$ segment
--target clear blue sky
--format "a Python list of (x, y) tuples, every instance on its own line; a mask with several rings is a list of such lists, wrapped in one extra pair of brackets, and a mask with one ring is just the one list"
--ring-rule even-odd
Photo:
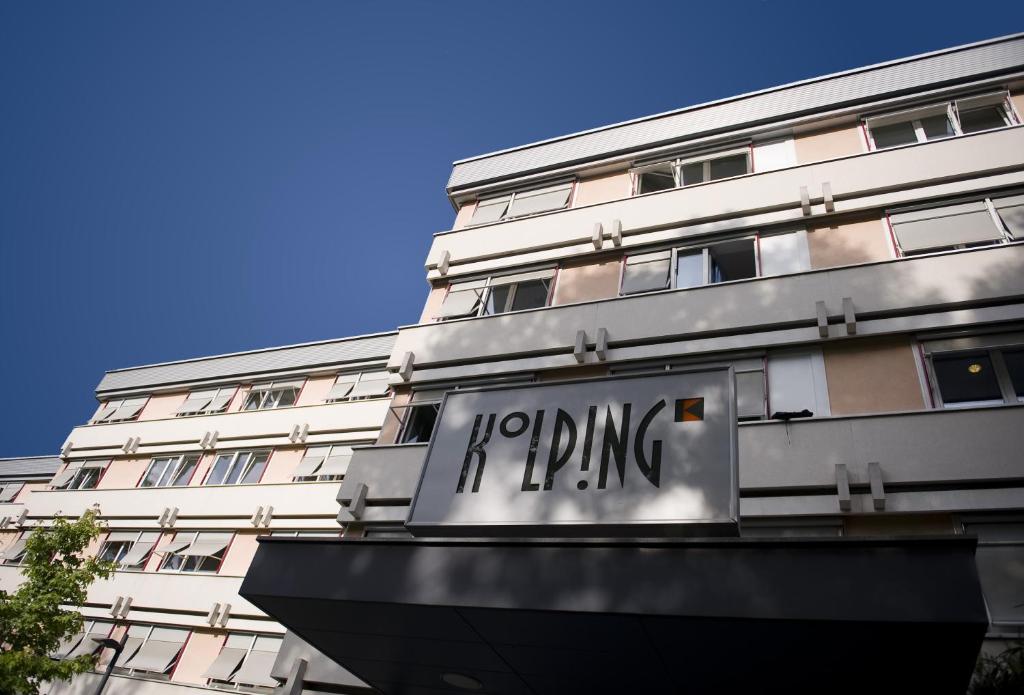
[(1024, 2), (716, 2), (280, 2), (105, 2), (9, 0), (0, 4), (0, 375), (5, 388), (0, 413), (0, 457), (55, 452), (72, 427), (85, 421), (95, 407), (93, 389), (106, 369), (377, 331), (415, 321), (426, 294), (423, 265), (432, 232), (449, 228), (453, 215), (443, 189), (454, 159), (773, 85), (1024, 29)]

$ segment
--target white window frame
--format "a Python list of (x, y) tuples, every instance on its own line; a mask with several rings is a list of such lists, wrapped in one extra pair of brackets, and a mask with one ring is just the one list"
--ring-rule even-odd
[[(137, 397), (127, 397), (103, 402), (94, 416), (90, 424), (104, 424), (118, 422), (136, 421), (148, 404), (150, 396), (141, 396)], [(116, 419), (112, 419), (119, 409), (134, 401), (141, 401), (141, 404), (131, 417), (120, 417)]]
[[(138, 484), (138, 488), (177, 487), (188, 486), (198, 466), (202, 455), (196, 454), (183, 454), (176, 456), (157, 456), (152, 458)], [(195, 459), (189, 480), (179, 485), (172, 485), (167, 482), (172, 481), (179, 476), (188, 461)], [(154, 467), (158, 461), (167, 461), (157, 483), (153, 485), (144, 485)], [(167, 476), (169, 471), (171, 475)]]
[[(547, 280), (549, 284), (544, 306), (515, 310), (518, 311), (528, 311), (550, 307), (554, 294), (557, 267), (552, 266), (542, 268), (492, 275), (481, 278), (462, 280), (451, 283), (448, 287), (445, 298), (452, 292), (477, 292), (479, 296), (478, 305), (472, 314), (448, 318), (442, 317), (434, 318), (435, 322), (446, 322), (462, 319), (513, 313), (511, 308), (514, 304), (519, 284), (536, 280)], [(504, 310), (487, 313), (488, 306), (493, 288), (506, 285), (511, 286)], [(510, 283), (502, 282), (502, 278), (506, 278), (514, 275), (522, 275), (529, 273), (547, 273), (546, 277), (538, 277), (515, 281)]]
[[(262, 410), (276, 409), (282, 407), (294, 407), (298, 404), (298, 400), (305, 383), (305, 379), (291, 379), (262, 383), (251, 386), (242, 403), (241, 412), (252, 412)], [(291, 390), (295, 391), (295, 399), (293, 403), (286, 405), (280, 405), (284, 393)], [(250, 400), (255, 394), (263, 392), (257, 407), (251, 408), (247, 407)]]
[[(987, 336), (967, 337), (958, 346), (955, 340), (944, 348), (941, 342), (934, 340), (922, 340), (921, 343), (928, 388), (935, 409), (951, 410), (984, 406), (998, 406), (1024, 403), (1024, 397), (1018, 397), (1003, 357), (1003, 352), (1024, 350), (1024, 333), (1012, 333), (1010, 334), (995, 334)], [(946, 404), (942, 397), (940, 385), (934, 366), (934, 358), (963, 356), (985, 352), (991, 362), (1002, 397), (1001, 399), (980, 400)]]
[[(675, 188), (683, 188), (726, 180), (753, 173), (752, 163), (751, 144), (700, 153), (636, 165), (630, 171), (632, 190), (632, 196), (649, 194), (639, 192), (641, 179), (643, 174), (662, 167), (669, 166), (675, 183)], [(711, 180), (710, 175), (712, 161), (742, 155), (746, 157), (746, 170), (743, 174)], [(702, 182), (684, 185), (682, 174), (682, 167), (702, 162)]]
[[(283, 637), (276, 635), (268, 635), (253, 633), (229, 633), (225, 638), (221, 651), (225, 649), (243, 649), (239, 647), (229, 647), (230, 637), (250, 637), (248, 645), (245, 649), (245, 654), (241, 659), (235, 673), (241, 670), (250, 656), (260, 638), (273, 639), (278, 642), (278, 654), (283, 643)], [(207, 685), (212, 688), (225, 691), (238, 692), (272, 693), (275, 689), (270, 686), (262, 686), (236, 683), (238, 682), (207, 678)]]
[(269, 533), (270, 536), (285, 537), (310, 538), (338, 538), (342, 537), (342, 531), (304, 530), (274, 530)]
[[(51, 489), (60, 490), (77, 490), (96, 489), (111, 461), (104, 459), (88, 459), (69, 463), (61, 473), (66, 473), (75, 470), (68, 482), (58, 487), (51, 485)], [(102, 462), (102, 466), (89, 465)], [(85, 483), (93, 483), (88, 485)]]
[[(185, 633), (185, 637), (176, 657), (171, 662), (165, 671), (161, 673), (138, 669), (115, 666), (113, 672), (153, 680), (168, 681), (176, 668), (183, 654), (192, 631), (187, 628), (176, 628), (147, 624), (130, 624), (128, 628), (127, 637), (138, 637), (138, 633), (145, 631), (146, 635), (141, 643), (135, 653), (142, 649), (148, 641), (153, 638), (153, 634), (157, 629), (171, 630)], [(137, 634), (132, 634), (133, 629)]]
[[(472, 227), (498, 223), (516, 219), (522, 219), (538, 215), (569, 209), (573, 206), (577, 182), (575, 178), (544, 182), (519, 189), (492, 194), (478, 199), (475, 204), (473, 213), (465, 226)], [(513, 208), (517, 196), (535, 192), (542, 189), (559, 189), (566, 186), (569, 192), (564, 206), (516, 216), (509, 215), (509, 211)], [(480, 205), (508, 197), (504, 213), (497, 220), (482, 222), (473, 222), (472, 219)]]
[[(885, 222), (890, 234), (899, 258), (908, 258), (952, 251), (1001, 245), (1016, 241), (1009, 229), (1008, 225), (1002, 220), (995, 205), (994, 200), (1013, 196), (1015, 192), (1008, 192), (993, 196), (977, 197), (961, 197), (918, 205), (902, 206), (885, 210)], [(959, 244), (947, 247), (938, 247), (917, 251), (904, 252), (896, 230), (891, 221), (890, 217), (901, 213), (942, 208), (974, 202), (984, 202), (995, 228), (1000, 232), (1000, 238), (989, 242), (980, 242), (969, 244)]]
[[(349, 442), (330, 444), (315, 444), (308, 446), (304, 452), (303, 460), (307, 456), (310, 449), (322, 448), (328, 450), (323, 459), (325, 463), (334, 453), (335, 449), (342, 448), (351, 450), (353, 446), (373, 444), (373, 441), (354, 441)], [(292, 476), (292, 482), (311, 482), (340, 481), (344, 479), (344, 474), (330, 474), (322, 475), (318, 473), (311, 476)]]
[[(254, 467), (257, 457), (263, 454), (268, 455), (259, 479), (262, 479), (273, 453), (273, 449), (247, 449), (243, 450), (216, 452), (204, 479), (203, 485), (251, 485), (259, 483), (245, 483), (241, 482)], [(210, 482), (218, 460), (222, 457), (232, 457), (223, 477), (227, 479), (237, 466), (241, 465), (242, 469), (235, 482)], [(247, 456), (246, 460), (242, 462), (242, 456)]]
[[(199, 394), (213, 393), (206, 405), (199, 409), (194, 411), (179, 411), (175, 413), (175, 417), (192, 417), (201, 415), (216, 414), (225, 412), (238, 390), (238, 386), (228, 386), (219, 388), (201, 389), (189, 392), (186, 398), (185, 403), (192, 399), (197, 398)], [(213, 411), (210, 407), (213, 403), (225, 395), (229, 396), (223, 405), (225, 406)]]
[[(698, 251), (702, 251), (702, 284), (683, 289), (692, 289), (713, 285), (719, 285), (745, 281), (761, 277), (761, 264), (759, 244), (760, 232), (725, 238), (693, 245), (677, 246), (667, 249), (650, 249), (636, 252), (623, 257), (620, 269), (619, 286), (618, 296), (636, 296), (655, 292), (681, 289), (678, 287), (677, 270), (678, 258), (681, 253), (684, 255)], [(627, 294), (623, 294), (623, 284), (625, 277), (626, 259), (631, 256), (644, 255), (651, 253), (663, 252), (666, 250), (670, 251), (669, 265), (669, 286), (660, 290), (646, 290)], [(720, 244), (744, 240), (751, 240), (753, 246), (755, 273), (751, 278), (744, 278), (737, 280), (727, 280), (715, 283), (710, 282), (711, 274), (711, 248)]]
[(342, 397), (334, 398), (326, 397), (324, 403), (331, 403), (364, 400), (370, 400), (380, 398), (389, 398), (391, 394), (390, 387), (385, 395), (375, 396), (352, 396), (351, 394), (356, 388), (358, 384), (367, 381), (381, 381), (381, 379), (366, 379), (366, 375), (384, 374), (386, 379), (389, 373), (385, 369), (362, 370), (357, 372), (347, 372), (338, 375), (332, 385), (332, 390), (342, 378), (355, 376), (355, 380), (350, 382), (352, 386), (348, 394)]
[[(97, 558), (100, 558), (103, 554), (104, 549), (113, 544), (127, 544), (117, 551), (113, 560), (111, 560), (117, 567), (118, 571), (143, 571), (158, 544), (160, 539), (160, 535), (159, 531), (133, 531), (136, 535), (135, 540), (121, 540), (115, 541), (105, 540), (97, 553)], [(127, 567), (123, 567), (121, 563), (122, 558), (137, 544), (141, 542), (151, 542), (143, 539), (147, 534), (151, 537), (153, 546), (140, 562), (137, 566)]]
[(389, 406), (389, 409), (399, 422), (398, 433), (396, 439), (396, 443), (401, 444), (422, 444), (430, 441), (430, 438), (424, 442), (412, 442), (406, 441), (407, 433), (407, 429), (411, 423), (414, 409), (421, 408), (432, 407), (439, 410), (441, 402), (440, 398), (434, 399), (411, 402), (405, 404)]
[[(928, 104), (863, 118), (862, 120), (870, 151), (880, 151), (929, 142), (920, 119), (945, 113), (953, 129), (953, 136), (935, 140), (946, 140), (964, 136), (959, 117), (960, 104), (968, 104), (972, 108), (989, 105), (998, 106), (1006, 128), (1020, 123), (1007, 90), (997, 92), (950, 99), (946, 101)], [(915, 133), (916, 143), (881, 148), (877, 147), (872, 130), (873, 127), (892, 125), (911, 122)], [(989, 132), (1000, 128), (996, 128), (980, 132)]]
[[(191, 536), (190, 543), (181, 550), (184, 550), (201, 541), (203, 534), (214, 535), (226, 535), (230, 537), (217, 558), (217, 554), (205, 556), (186, 556), (178, 567), (168, 567), (174, 557), (180, 555), (180, 551), (176, 553), (164, 552), (157, 571), (163, 573), (196, 574), (214, 575), (219, 573), (235, 535), (233, 531), (197, 531), (193, 532), (176, 532), (171, 542), (173, 543), (182, 542)], [(217, 560), (216, 569), (202, 569), (205, 560)], [(160, 551), (159, 547), (155, 547), (153, 551)]]

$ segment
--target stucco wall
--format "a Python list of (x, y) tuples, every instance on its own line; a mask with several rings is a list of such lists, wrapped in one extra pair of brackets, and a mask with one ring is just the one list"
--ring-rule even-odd
[(307, 379), (300, 393), (297, 403), (298, 406), (323, 404), (336, 379), (336, 375), (328, 375), (326, 376), (320, 376)]
[(291, 481), (293, 472), (301, 460), (305, 447), (298, 448), (276, 448), (273, 452), (260, 482), (265, 483), (279, 483)]
[(111, 461), (99, 482), (96, 488), (103, 489), (119, 489), (136, 487), (145, 471), (151, 459), (147, 457)]
[(174, 670), (172, 680), (178, 682), (205, 685), (207, 680), (202, 674), (207, 670), (219, 653), (225, 639), (223, 633), (219, 634), (211, 631), (198, 630), (193, 630)]
[(235, 533), (218, 573), (222, 575), (243, 576), (251, 563), (258, 547), (257, 532), (242, 532)]
[[(377, 443), (380, 444), (394, 444), (401, 425), (399, 417), (390, 409), (381, 428)], [(411, 397), (409, 392), (395, 394), (391, 402), (392, 407), (402, 406), (408, 403)], [(404, 413), (400, 409), (398, 413)]]
[(798, 163), (801, 164), (820, 161), (862, 153), (867, 149), (858, 125), (852, 124), (801, 135), (795, 136), (795, 145)]
[(419, 322), (421, 324), (430, 322), (437, 314), (447, 293), (447, 285), (442, 283), (432, 287), (425, 303)]
[(474, 201), (465, 204), (459, 209), (452, 227), (452, 229), (459, 229), (465, 227), (471, 219), (476, 207), (476, 202)]
[(174, 417), (177, 410), (185, 400), (187, 396), (187, 392), (169, 394), (162, 394), (151, 396), (142, 410), (139, 415), (139, 420), (153, 420)]
[(632, 195), (632, 183), (630, 175), (627, 171), (623, 171), (593, 178), (583, 179), (578, 182), (574, 207), (577, 207), (628, 198)]
[(905, 337), (862, 340), (828, 345), (823, 348), (825, 367), (832, 415), (840, 415), (886, 412), (923, 409), (925, 405), (912, 346)]
[(615, 256), (562, 265), (559, 269), (553, 301), (553, 305), (615, 297), (618, 293), (621, 261), (621, 257)]
[(830, 226), (811, 228), (808, 232), (808, 244), (812, 268), (824, 268), (891, 259), (894, 255), (891, 241), (885, 221), (879, 215), (835, 223)]

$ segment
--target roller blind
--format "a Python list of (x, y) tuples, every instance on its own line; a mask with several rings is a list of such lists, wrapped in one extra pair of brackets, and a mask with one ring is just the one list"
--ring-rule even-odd
[(251, 685), (272, 686), (278, 685), (277, 681), (271, 677), (272, 668), (278, 652), (253, 650), (246, 659), (244, 663), (231, 680), (236, 683), (242, 683)]
[(175, 540), (167, 543), (157, 549), (156, 552), (163, 554), (176, 554), (191, 544), (191, 540)]
[(210, 403), (205, 407), (205, 412), (213, 413), (217, 413), (222, 411), (226, 408), (232, 397), (233, 393), (229, 393), (225, 394), (221, 394), (212, 399)]
[(560, 185), (522, 192), (516, 194), (508, 210), (508, 217), (515, 217), (563, 208), (567, 205), (571, 189), (571, 184), (560, 184)]
[(669, 286), (669, 276), (671, 261), (671, 251), (664, 251), (655, 253), (634, 255), (627, 258), (623, 274), (622, 289), (622, 294), (630, 294), (664, 289)]
[(312, 447), (307, 449), (303, 458), (293, 472), (293, 477), (305, 477), (315, 475), (330, 450), (330, 447)]
[(443, 302), (438, 314), (438, 318), (452, 318), (468, 316), (475, 313), (479, 305), (483, 290), (453, 290), (448, 293)]
[(132, 546), (120, 560), (121, 567), (132, 567), (141, 563), (146, 557), (156, 543), (148, 541), (138, 541)]
[(126, 662), (122, 664), (124, 668), (141, 670), (159, 673), (163, 673), (168, 669), (175, 659), (183, 646), (183, 642), (154, 640), (150, 640), (145, 642), (134, 656)]
[(764, 376), (762, 371), (754, 372), (739, 372), (735, 374), (737, 399), (737, 417), (761, 417), (764, 413)]
[(1019, 195), (1002, 198), (993, 199), (993, 203), (1000, 217), (1014, 238), (1018, 240), (1024, 239), (1024, 195)]
[(210, 535), (200, 535), (198, 540), (176, 554), (188, 557), (193, 556), (210, 557), (220, 552), (226, 548), (230, 541), (230, 535)]
[(66, 658), (71, 659), (79, 656), (92, 654), (100, 649), (100, 645), (95, 639), (104, 639), (108, 636), (109, 624), (106, 631), (93, 631), (83, 637), (72, 650), (68, 652)]
[(347, 471), (352, 455), (351, 449), (347, 447), (334, 447), (322, 466), (319, 471), (319, 475), (344, 475)]
[(21, 539), (16, 541), (3, 552), (3, 560), (14, 560), (20, 557), (25, 551), (27, 540), (25, 539)]
[(108, 419), (112, 421), (121, 420), (127, 420), (133, 418), (141, 411), (147, 400), (146, 398), (133, 399), (125, 400)]
[(86, 635), (83, 633), (78, 633), (70, 637), (63, 639), (56, 649), (50, 655), (52, 658), (59, 659), (67, 658), (70, 653), (71, 653)]
[(479, 201), (470, 221), (471, 224), (480, 224), (498, 221), (504, 216), (511, 196), (508, 195), (498, 197)]
[(327, 396), (326, 401), (337, 400), (347, 397), (351, 391), (359, 376), (357, 373), (339, 375)]
[(0, 487), (0, 502), (11, 502), (18, 493), (24, 487), (24, 483), (11, 483)]
[(902, 250), (906, 252), (912, 252), (987, 241), (997, 240), (1002, 237), (1001, 231), (995, 225), (984, 201), (972, 202), (899, 213), (890, 214), (890, 220)]
[(78, 469), (78, 467), (74, 468), (69, 468), (54, 476), (50, 483), (52, 487), (59, 488), (66, 486), (74, 476)]
[(553, 269), (542, 270), (534, 271), (498, 276), (491, 278), (490, 285), (495, 286), (540, 279), (548, 279), (552, 277), (554, 273)]
[(229, 680), (238, 668), (246, 653), (246, 649), (229, 648), (225, 647), (216, 658), (204, 674), (203, 677), (226, 681)]
[(177, 414), (197, 413), (201, 411), (208, 405), (215, 395), (217, 391), (206, 391), (204, 392), (196, 392), (189, 395), (184, 403), (176, 410)]
[(389, 386), (387, 378), (383, 379), (378, 379), (362, 380), (352, 389), (350, 397), (353, 398), (383, 396), (388, 392)]

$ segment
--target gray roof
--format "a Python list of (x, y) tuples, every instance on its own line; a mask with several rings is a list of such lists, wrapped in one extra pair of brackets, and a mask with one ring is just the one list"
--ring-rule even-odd
[(448, 184), (449, 192), (485, 183), (632, 152), (719, 132), (760, 125), (834, 108), (844, 107), (1024, 69), (1024, 34), (1016, 34), (829, 75), (568, 135), (455, 162)]
[(9, 482), (14, 481), (49, 480), (63, 463), (57, 455), (43, 456), (0, 458), (0, 480)]
[(108, 371), (95, 389), (98, 395), (118, 391), (163, 387), (173, 384), (223, 380), (308, 368), (315, 368), (373, 361), (386, 361), (390, 355), (397, 333), (391, 332), (212, 356)]

